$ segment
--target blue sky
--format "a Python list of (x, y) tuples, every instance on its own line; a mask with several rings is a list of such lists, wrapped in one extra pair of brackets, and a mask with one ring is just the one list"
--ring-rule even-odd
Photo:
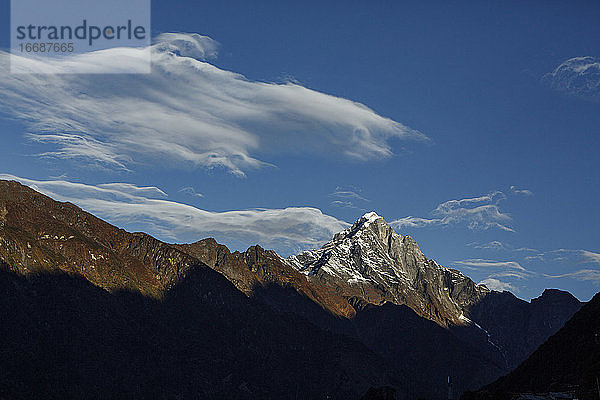
[[(413, 236), (427, 256), (498, 289), (505, 288), (526, 299), (538, 296), (546, 286), (566, 289), (585, 301), (600, 289), (599, 197), (600, 99), (600, 2), (533, 2), (499, 5), (492, 2), (377, 2), (295, 2), (198, 2), (153, 0), (152, 11), (155, 72), (149, 76), (76, 76), (56, 75), (18, 79), (6, 71), (6, 52), (0, 60), (0, 128), (4, 144), (0, 149), (0, 173), (16, 177), (61, 200), (69, 200), (124, 228), (145, 231), (169, 241), (192, 241), (211, 235), (236, 250), (257, 243), (286, 255), (322, 244), (330, 235), (373, 209), (402, 233)], [(1, 12), (0, 49), (9, 49), (9, 12)], [(9, 1), (0, 0), (1, 9), (8, 10)]]

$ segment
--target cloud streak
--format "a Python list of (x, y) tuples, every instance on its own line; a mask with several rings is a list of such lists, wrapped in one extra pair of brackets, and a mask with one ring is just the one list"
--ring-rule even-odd
[(483, 243), (479, 243), (475, 242), (469, 243), (465, 246), (469, 247), (472, 247), (476, 249), (498, 250), (503, 250), (507, 247), (506, 246), (503, 242), (497, 241), (489, 241), (491, 242)]
[(360, 194), (361, 190), (357, 188), (353, 187), (347, 188), (339, 186), (334, 191), (328, 195), (332, 198), (331, 204), (338, 207), (347, 208), (359, 209), (364, 210), (364, 208), (357, 206), (357, 203), (363, 203), (370, 202), (369, 199)]
[(514, 186), (510, 186), (510, 190), (512, 193), (519, 194), (527, 196), (532, 196), (533, 194), (534, 193), (530, 190), (526, 189), (520, 189), (513, 185)]
[(69, 201), (94, 214), (114, 224), (124, 225), (129, 229), (143, 230), (162, 239), (180, 242), (193, 241), (212, 236), (223, 242), (234, 243), (244, 248), (257, 243), (268, 248), (275, 248), (280, 254), (287, 255), (309, 248), (314, 248), (329, 240), (332, 235), (348, 227), (348, 223), (322, 213), (319, 209), (308, 207), (290, 207), (282, 209), (253, 209), (218, 212), (207, 211), (188, 205), (164, 199), (166, 194), (156, 187), (145, 188), (123, 183), (114, 184), (90, 185), (62, 180), (42, 181), (22, 178), (10, 175), (0, 174), (0, 179), (16, 180), (59, 201)]
[(507, 282), (504, 282), (494, 278), (487, 278), (478, 283), (481, 285), (484, 285), (491, 290), (500, 291), (500, 292), (505, 291), (509, 291), (513, 292), (517, 291), (515, 287), (511, 284)]
[(152, 73), (135, 75), (71, 74), (38, 75), (9, 73), (9, 54), (0, 51), (0, 110), (26, 122), (30, 130), (29, 139), (49, 147), (43, 156), (79, 160), (105, 167), (129, 170), (140, 164), (157, 164), (174, 168), (221, 168), (241, 177), (249, 170), (269, 165), (268, 154), (291, 153), (347, 157), (359, 160), (381, 159), (393, 155), (389, 141), (393, 139), (428, 140), (425, 135), (389, 118), (382, 116), (360, 103), (312, 90), (293, 82), (275, 83), (252, 81), (240, 74), (218, 68), (208, 62), (216, 56), (218, 44), (210, 38), (195, 34), (167, 34), (159, 35), (151, 49), (110, 49), (43, 63), (35, 60), (20, 59), (21, 66), (33, 72), (51, 69), (58, 73), (69, 63), (89, 64), (92, 69), (120, 62), (136, 65), (145, 61), (140, 52), (152, 51)]
[(519, 293), (519, 287), (513, 283), (518, 280), (521, 284), (540, 275), (535, 272), (531, 271), (524, 267), (517, 261), (512, 260), (508, 261), (502, 261), (477, 258), (463, 260), (455, 261), (451, 264), (460, 269), (467, 269), (485, 277), (480, 283), (486, 285), (489, 289), (499, 291), (507, 290), (515, 293)]
[(600, 285), (600, 253), (579, 249), (558, 249), (545, 251), (524, 247), (517, 247), (497, 241), (492, 241), (484, 244), (468, 243), (466, 246), (487, 253), (493, 252), (495, 256), (502, 254), (507, 258), (511, 258), (511, 261), (499, 261), (482, 258), (474, 258), (452, 262), (456, 267), (468, 270), (484, 277), (483, 283), (491, 289), (498, 290), (517, 290), (524, 287), (534, 285), (541, 280), (547, 281), (546, 285), (554, 285), (553, 280), (560, 279), (569, 279), (590, 282), (596, 285)]
[(430, 213), (433, 218), (426, 218), (409, 216), (394, 220), (390, 224), (398, 229), (407, 228), (418, 228), (430, 226), (444, 226), (460, 224), (465, 224), (470, 230), (486, 230), (491, 228), (495, 228), (507, 231), (514, 232), (514, 229), (507, 224), (511, 219), (509, 215), (500, 211), (499, 202), (507, 197), (500, 191), (496, 191), (485, 195), (477, 197), (454, 200), (450, 200), (440, 204)]
[(589, 56), (571, 58), (565, 61), (558, 66), (551, 72), (543, 76), (542, 80), (555, 90), (574, 96), (589, 100), (600, 101), (600, 59)]
[(516, 261), (498, 261), (483, 259), (466, 259), (468, 260), (455, 261), (454, 264), (459, 265), (473, 267), (493, 268), (506, 269), (512, 269), (523, 272), (527, 272), (527, 270)]
[(555, 275), (550, 275), (546, 274), (545, 277), (554, 279), (559, 278), (571, 278), (582, 281), (591, 281), (597, 284), (600, 284), (600, 270), (586, 269), (582, 269), (580, 270), (568, 273)]
[(187, 186), (180, 189), (179, 192), (188, 194), (188, 195), (197, 197), (202, 198), (205, 196), (201, 193), (196, 192), (196, 190), (191, 186)]

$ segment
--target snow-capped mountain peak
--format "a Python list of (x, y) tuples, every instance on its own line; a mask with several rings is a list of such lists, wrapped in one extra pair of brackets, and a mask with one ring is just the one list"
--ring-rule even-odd
[(382, 220), (382, 217), (377, 214), (378, 213), (372, 211), (363, 215), (360, 219), (361, 220), (365, 220), (366, 223), (370, 223), (376, 220), (381, 218)]
[(458, 271), (443, 267), (434, 261), (426, 258), (415, 241), (409, 236), (398, 235), (376, 212), (369, 212), (361, 217), (349, 228), (337, 234), (318, 250), (304, 252), (298, 255), (290, 257), (286, 260), (312, 280), (331, 287), (348, 298), (355, 298), (368, 303), (379, 304), (387, 301), (410, 306), (419, 314), (444, 325), (450, 323), (465, 324), (464, 308), (477, 301), (489, 291), (485, 288), (476, 284)]

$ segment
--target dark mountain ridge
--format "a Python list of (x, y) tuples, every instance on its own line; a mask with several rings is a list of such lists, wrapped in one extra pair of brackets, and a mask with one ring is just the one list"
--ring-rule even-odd
[(574, 392), (577, 399), (588, 400), (597, 399), (599, 394), (597, 380), (600, 375), (600, 294), (596, 294), (593, 298), (568, 320), (561, 329), (544, 343), (513, 371), (507, 375), (488, 385), (476, 393), (465, 394), (465, 399), (508, 399), (516, 397), (521, 393)]
[[(102, 321), (105, 308), (115, 323), (108, 326), (122, 338), (105, 345), (125, 354), (129, 351), (118, 346), (138, 340), (127, 324), (127, 317), (153, 337), (162, 325), (177, 331), (160, 334), (170, 343), (181, 343), (160, 361), (194, 382), (206, 373), (207, 397), (236, 392), (242, 384), (246, 398), (296, 398), (272, 386), (278, 379), (291, 385), (311, 385), (311, 399), (325, 393), (336, 398), (357, 398), (371, 386), (395, 385), (399, 398), (445, 396), (447, 375), (454, 376), (456, 394), (475, 389), (508, 372), (557, 329), (581, 306), (575, 299), (549, 292), (529, 304), (507, 293), (497, 293), (478, 286), (463, 275), (425, 258), (412, 239), (399, 238), (381, 218), (358, 220), (351, 235), (339, 233), (327, 249), (336, 254), (338, 265), (353, 268), (358, 261), (362, 291), (323, 275), (306, 273), (319, 263), (303, 270), (298, 261), (286, 261), (274, 252), (254, 246), (243, 252), (231, 252), (211, 238), (187, 245), (169, 245), (142, 233), (127, 233), (68, 203), (59, 203), (16, 182), (0, 181), (0, 261), (4, 266), (3, 280), (9, 282), (3, 304), (14, 343), (2, 350), (18, 361), (21, 347), (27, 347), (28, 335), (45, 344), (28, 355), (50, 369), (55, 349), (42, 336), (73, 338), (60, 324), (62, 312), (90, 323), (81, 330), (97, 331), (96, 318)], [(378, 278), (379, 286), (369, 284), (373, 272), (393, 272), (408, 284), (404, 289)], [(347, 252), (336, 250), (337, 241), (361, 237), (368, 239), (352, 249), (353, 262), (345, 259)], [(27, 301), (20, 291), (8, 290), (13, 287), (32, 286), (29, 312), (13, 313), (20, 301)], [(208, 352), (184, 350), (186, 340), (196, 343), (195, 336), (214, 344)], [(52, 312), (31, 312), (46, 303), (52, 304), (53, 295), (68, 297)], [(57, 293), (61, 284), (79, 287), (76, 299)], [(64, 362), (67, 369), (86, 362), (74, 354)], [(158, 384), (150, 397), (157, 397), (156, 389), (178, 394), (173, 386)], [(145, 351), (166, 345), (161, 342), (142, 341)], [(511, 307), (519, 311), (515, 322), (502, 315)], [(34, 372), (36, 363), (23, 361), (33, 369), (25, 370), (14, 383)], [(175, 306), (171, 299), (184, 288), (188, 294)], [(103, 305), (99, 308), (86, 302), (88, 292)], [(240, 382), (227, 378), (224, 385), (218, 374), (241, 376)], [(116, 305), (125, 297), (133, 303), (120, 311)], [(202, 303), (206, 314), (197, 314), (190, 305)], [(174, 354), (182, 354), (185, 372), (175, 365), (179, 360)], [(215, 351), (227, 351), (235, 357), (211, 356)], [(37, 329), (55, 320), (50, 333)], [(21, 329), (10, 321), (14, 319), (31, 328)], [(215, 375), (192, 365), (194, 359)], [(235, 335), (248, 329), (254, 333), (241, 338)], [(230, 372), (240, 364), (246, 374)], [(364, 263), (360, 258), (370, 254), (378, 255)], [(13, 364), (2, 365), (7, 372), (17, 367)], [(326, 272), (326, 262), (317, 266), (321, 273)], [(292, 355), (298, 359), (288, 367), (287, 360)], [(520, 335), (528, 335), (533, 339), (524, 343)], [(72, 351), (85, 351), (80, 343)], [(140, 304), (148, 305), (146, 311), (136, 308)], [(41, 373), (52, 375), (52, 371), (41, 368)], [(88, 377), (85, 384), (98, 385)], [(182, 393), (189, 398), (194, 389)], [(312, 373), (301, 372), (310, 366)], [(314, 366), (315, 359), (324, 361)]]

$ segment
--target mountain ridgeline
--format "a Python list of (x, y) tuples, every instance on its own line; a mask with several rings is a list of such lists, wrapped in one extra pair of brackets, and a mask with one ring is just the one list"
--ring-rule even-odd
[(16, 182), (0, 180), (0, 335), (6, 339), (0, 342), (0, 398), (101, 398), (112, 397), (238, 399), (355, 399), (383, 394), (400, 399), (447, 397), (447, 376), (453, 376), (455, 396), (478, 389), (511, 371), (561, 328), (582, 305), (568, 293), (550, 289), (529, 303), (507, 292), (496, 292), (475, 283), (457, 270), (446, 268), (427, 258), (412, 238), (396, 234), (382, 218), (370, 212), (319, 249), (284, 259), (274, 252), (254, 246), (243, 252), (231, 252), (211, 238), (188, 244), (167, 244), (142, 233), (129, 233), (105, 222), (69, 203), (60, 203)]

